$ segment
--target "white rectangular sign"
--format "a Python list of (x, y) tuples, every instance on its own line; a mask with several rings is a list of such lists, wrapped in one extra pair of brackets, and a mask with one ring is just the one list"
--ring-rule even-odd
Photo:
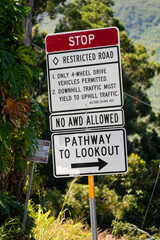
[(55, 114), (51, 114), (50, 119), (50, 130), (53, 132), (63, 130), (82, 129), (88, 129), (100, 127), (106, 127), (104, 128), (111, 127), (115, 127), (119, 126), (119, 127), (124, 125), (124, 113), (122, 109), (117, 109), (119, 110), (114, 110), (106, 111), (108, 110), (94, 111), (83, 112), (77, 113), (73, 113)]
[(25, 159), (28, 161), (33, 161), (41, 163), (48, 163), (48, 159), (50, 148), (50, 141), (42, 140), (37, 139), (37, 143), (38, 143), (35, 155), (32, 157), (26, 157)]
[(127, 172), (127, 161), (126, 138), (126, 134), (125, 129), (121, 128), (123, 129), (103, 130), (99, 131), (97, 130), (81, 132), (72, 133), (68, 133), (52, 134), (53, 170), (55, 177), (65, 177), (84, 176), (93, 175), (112, 174), (123, 173)]
[(82, 110), (102, 108), (111, 107), (109, 108), (121, 107), (123, 106), (122, 87), (121, 71), (120, 62), (120, 54), (118, 46), (111, 46), (113, 47), (108, 47), (88, 49), (80, 50), (51, 53), (47, 55), (48, 71), (48, 78), (49, 96), (50, 110), (52, 113), (69, 111)]

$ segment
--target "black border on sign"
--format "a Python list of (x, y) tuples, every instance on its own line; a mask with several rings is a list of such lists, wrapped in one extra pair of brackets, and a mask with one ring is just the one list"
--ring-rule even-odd
[[(94, 175), (92, 176), (103, 175), (120, 174), (127, 173), (128, 169), (127, 152), (127, 145), (126, 134), (126, 130), (124, 128), (110, 129), (103, 130), (105, 129), (98, 131), (100, 130), (84, 131), (79, 131), (72, 133), (74, 132), (66, 133), (67, 132), (61, 133), (53, 133), (51, 137), (52, 145), (52, 151), (53, 169), (53, 173), (56, 178), (72, 177), (81, 176), (85, 176)], [(56, 164), (55, 160), (56, 158), (54, 148), (55, 150), (54, 137), (54, 136), (58, 135), (69, 134), (67, 135), (71, 134), (71, 135), (79, 133), (88, 133), (101, 132), (105, 132), (107, 131), (121, 131), (123, 132), (124, 148), (124, 154), (125, 166), (125, 170), (123, 171), (104, 172), (87, 173), (83, 173), (72, 175), (74, 174), (69, 174), (57, 175), (56, 172)]]
[(52, 118), (56, 117), (71, 116), (83, 114), (84, 114), (87, 112), (78, 112), (68, 113), (58, 114), (54, 114), (50, 115), (49, 122), (50, 120), (50, 131), (53, 132), (66, 131), (70, 131), (86, 129), (104, 128), (120, 127), (124, 126), (125, 123), (124, 118), (124, 110), (122, 109), (109, 109), (111, 110), (95, 111), (90, 111), (86, 113), (89, 114), (96, 113), (100, 113), (115, 112), (120, 111), (122, 115), (122, 124), (118, 124), (105, 126), (100, 126), (102, 125), (96, 126), (89, 126), (85, 127), (81, 126), (77, 127), (79, 126), (74, 127), (74, 126), (70, 128), (64, 128), (54, 129), (52, 123)]
[[(51, 113), (58, 113), (72, 111), (80, 111), (85, 110), (85, 111), (89, 110), (93, 110), (99, 108), (97, 109), (112, 108), (123, 107), (124, 104), (122, 96), (123, 96), (122, 89), (123, 89), (122, 85), (122, 79), (121, 66), (120, 51), (119, 46), (115, 45), (117, 46), (107, 46), (95, 48), (80, 49), (72, 51), (68, 51), (58, 52), (48, 53), (47, 56), (47, 72), (48, 78), (47, 76), (48, 82), (48, 89), (49, 105), (49, 109)], [(118, 105), (106, 107), (107, 106), (99, 107), (101, 106), (95, 107), (83, 108), (77, 109), (73, 109), (61, 110), (54, 111), (54, 107), (52, 103), (52, 99), (51, 94), (52, 96), (50, 82), (51, 82), (50, 77), (49, 71), (60, 69), (64, 69), (73, 68), (80, 67), (78, 68), (84, 67), (85, 64), (72, 67), (58, 68), (54, 68), (49, 69), (49, 55), (61, 54), (66, 53), (84, 51), (88, 51), (96, 49), (102, 49), (111, 48), (115, 48), (113, 47), (117, 48), (117, 51), (118, 61), (106, 63), (90, 64), (86, 64), (85, 67), (87, 66), (91, 66), (104, 65), (117, 63), (118, 65), (119, 73), (119, 77), (120, 95), (120, 99), (121, 103)]]
[[(54, 70), (65, 69), (79, 67), (88, 66), (95, 65), (108, 64), (115, 63), (119, 63), (120, 56), (119, 55), (119, 46), (117, 45), (110, 45), (112, 46), (108, 46), (96, 47), (83, 49), (71, 50), (64, 51), (49, 53), (47, 53), (47, 60), (48, 66), (48, 70)], [(79, 52), (89, 51), (92, 50), (105, 49), (107, 48), (117, 48), (118, 50), (117, 49), (118, 57), (118, 61), (104, 63), (90, 64), (86, 64), (82, 63), (81, 65), (76, 65), (73, 67), (74, 66), (63, 67), (53, 68), (49, 68), (49, 55), (57, 55), (66, 53)]]

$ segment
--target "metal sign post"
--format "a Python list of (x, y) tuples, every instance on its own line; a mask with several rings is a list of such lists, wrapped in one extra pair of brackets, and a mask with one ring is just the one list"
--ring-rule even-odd
[(30, 196), (31, 187), (33, 175), (34, 169), (34, 162), (32, 161), (31, 169), (30, 174), (29, 184), (26, 197), (25, 207), (23, 220), (22, 227), (22, 232), (24, 235), (26, 222), (27, 216), (28, 204)]
[(27, 157), (26, 155), (25, 159), (28, 161), (32, 161), (30, 175), (28, 188), (26, 198), (24, 214), (23, 219), (22, 228), (22, 232), (24, 235), (25, 229), (27, 216), (28, 204), (29, 201), (31, 188), (33, 175), (34, 169), (34, 164), (35, 162), (44, 163), (48, 163), (48, 159), (50, 147), (50, 141), (42, 140), (37, 139), (37, 141), (38, 145), (34, 156), (32, 157)]
[(92, 236), (92, 240), (96, 240), (98, 239), (97, 236), (97, 225), (96, 210), (95, 196), (94, 185), (94, 176), (88, 176), (89, 191), (90, 207), (90, 216), (91, 224)]

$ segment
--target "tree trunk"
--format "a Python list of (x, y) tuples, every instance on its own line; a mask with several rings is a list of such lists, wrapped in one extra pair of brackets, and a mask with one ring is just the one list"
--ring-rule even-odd
[(34, 0), (27, 0), (26, 2), (26, 6), (29, 7), (30, 7), (29, 14), (28, 12), (28, 17), (26, 18), (24, 18), (23, 22), (23, 26), (25, 30), (24, 36), (24, 40), (23, 40), (26, 46), (31, 46), (32, 36), (32, 12)]

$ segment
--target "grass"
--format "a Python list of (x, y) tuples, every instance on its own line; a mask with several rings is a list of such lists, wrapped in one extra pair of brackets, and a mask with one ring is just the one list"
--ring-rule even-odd
[(91, 238), (91, 233), (88, 229), (88, 226), (81, 221), (79, 222), (74, 222), (74, 221), (70, 219), (66, 220), (62, 218), (58, 218), (56, 219), (52, 216), (51, 215), (50, 211), (43, 213), (43, 212), (40, 206), (38, 212), (37, 212), (35, 217), (36, 221), (36, 226), (33, 230), (33, 235), (36, 240), (52, 240), (50, 239), (59, 240), (76, 240), (83, 239), (90, 240)]
[[(89, 226), (85, 223), (83, 219), (79, 221), (75, 222), (74, 220), (70, 219), (63, 219), (58, 218), (56, 219), (52, 216), (51, 215), (50, 211), (43, 213), (43, 212), (40, 206), (39, 210), (36, 214), (36, 226), (33, 230), (33, 237), (37, 240), (91, 240), (92, 238), (91, 230)], [(107, 230), (102, 232), (98, 231), (98, 240), (112, 240), (119, 239), (123, 240), (126, 238), (116, 238), (112, 236), (114, 235), (109, 234)]]
[[(92, 239), (92, 235), (90, 226), (87, 224), (83, 218), (78, 217), (76, 218), (80, 218), (76, 221), (76, 220), (69, 219), (65, 219), (65, 212), (70, 210), (64, 208), (66, 207), (65, 206), (66, 202), (69, 196), (73, 185), (79, 178), (74, 178), (71, 182), (68, 190), (66, 193), (62, 207), (60, 212), (57, 218), (56, 218), (52, 215), (50, 210), (44, 213), (42, 207), (39, 205), (38, 211), (31, 216), (33, 216), (34, 214), (35, 224), (36, 225), (33, 229), (33, 237), (37, 240), (90, 240)], [(98, 240), (111, 240), (118, 239), (110, 235), (106, 229), (106, 231), (102, 231), (98, 230)], [(34, 212), (34, 211), (33, 207), (30, 212)], [(31, 204), (30, 207), (32, 207), (33, 206)]]

